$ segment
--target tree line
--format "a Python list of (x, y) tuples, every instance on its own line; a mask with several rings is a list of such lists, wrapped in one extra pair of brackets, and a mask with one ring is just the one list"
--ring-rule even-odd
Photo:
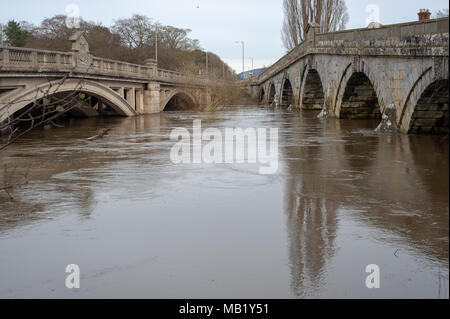
[[(135, 14), (128, 18), (117, 19), (111, 27), (104, 26), (100, 23), (80, 19), (80, 29), (84, 31), (90, 45), (90, 50), (93, 55), (105, 58), (124, 61), (132, 63), (143, 64), (146, 59), (156, 57), (156, 46), (158, 53), (158, 64), (160, 68), (194, 74), (206, 74), (206, 61), (208, 57), (208, 74), (213, 77), (232, 79), (235, 75), (231, 68), (227, 65), (215, 54), (204, 50), (197, 39), (193, 39), (189, 37), (191, 30), (161, 24), (144, 15)], [(60, 51), (70, 51), (71, 46), (68, 40), (75, 30), (66, 26), (67, 16), (63, 15), (57, 15), (50, 18), (46, 18), (37, 26), (24, 21), (10, 21), (1, 27), (3, 31), (0, 35), (0, 43), (11, 46)]]

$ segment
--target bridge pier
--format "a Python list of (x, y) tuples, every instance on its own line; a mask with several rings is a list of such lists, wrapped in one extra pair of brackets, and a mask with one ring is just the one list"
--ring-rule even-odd
[(133, 109), (137, 111), (136, 109), (135, 98), (135, 89), (133, 88), (124, 88), (124, 98)]
[(156, 82), (149, 82), (147, 85), (147, 89), (144, 91), (143, 96), (143, 114), (152, 114), (161, 112), (160, 105), (160, 83)]
[(143, 114), (144, 112), (144, 101), (143, 90), (139, 89), (135, 89), (135, 107), (138, 114)]

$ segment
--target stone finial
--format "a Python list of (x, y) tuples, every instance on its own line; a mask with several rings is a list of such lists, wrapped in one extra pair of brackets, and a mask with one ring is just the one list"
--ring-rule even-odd
[(89, 53), (89, 45), (84, 34), (84, 31), (78, 30), (69, 38), (69, 41), (72, 42), (72, 51), (76, 52), (85, 53)]
[(377, 29), (382, 27), (383, 25), (381, 23), (374, 21), (372, 23), (371, 21), (367, 27), (369, 29)]
[(320, 25), (317, 23), (313, 22), (309, 22), (308, 25), (305, 30), (306, 40), (309, 42), (315, 43), (315, 35), (319, 33), (320, 31)]
[(76, 66), (79, 71), (87, 70), (90, 66), (92, 62), (92, 57), (90, 53), (89, 46), (88, 42), (84, 34), (84, 32), (79, 30), (74, 33), (69, 39), (70, 42), (72, 42), (72, 50), (75, 55), (75, 60)]
[(156, 59), (150, 58), (148, 58), (144, 60), (144, 64), (147, 66), (156, 66), (157, 64), (157, 63)]
[(305, 30), (305, 33), (308, 34), (309, 30), (312, 29), (314, 30), (314, 33), (316, 33), (320, 32), (320, 25), (318, 23), (314, 22), (309, 22)]

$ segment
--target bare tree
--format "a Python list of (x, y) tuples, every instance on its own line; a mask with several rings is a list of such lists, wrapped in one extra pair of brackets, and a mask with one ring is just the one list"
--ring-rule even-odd
[(310, 22), (315, 22), (319, 24), (322, 32), (330, 32), (344, 29), (347, 23), (349, 18), (346, 5), (344, 0), (283, 0), (283, 7), (285, 18), (281, 32), (283, 44), (286, 49), (290, 50), (297, 46), (304, 41), (306, 28)]
[(139, 48), (147, 44), (151, 43), (155, 33), (157, 25), (153, 24), (151, 19), (146, 16), (142, 15), (135, 14), (130, 18), (116, 20), (112, 28), (112, 31), (120, 35), (120, 37), (124, 44), (130, 48)]
[(448, 17), (449, 15), (449, 9), (448, 8), (440, 10), (435, 13), (434, 18), (441, 18)]
[[(26, 174), (16, 174), (17, 172), (17, 166), (16, 166), (11, 170), (9, 170), (6, 164), (4, 166), (3, 179), (2, 183), (0, 185), (0, 191), (4, 191), (9, 197), (12, 201), (14, 199), (11, 194), (11, 191), (15, 189), (15, 188), (19, 188), (28, 184), (28, 176), (30, 171), (29, 167), (25, 173)], [(20, 178), (16, 177), (16, 175), (20, 175)]]
[(164, 26), (161, 31), (162, 39), (161, 39), (163, 43), (167, 48), (172, 49), (188, 49), (190, 44), (190, 40), (187, 36), (191, 31), (190, 29), (186, 29), (178, 28), (171, 26)]

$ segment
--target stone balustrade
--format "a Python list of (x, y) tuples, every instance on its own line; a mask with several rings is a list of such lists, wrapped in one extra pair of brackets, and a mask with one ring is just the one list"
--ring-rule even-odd
[(156, 68), (156, 61), (148, 59), (146, 65), (142, 65), (90, 56), (90, 63), (88, 67), (80, 71), (77, 66), (77, 52), (63, 52), (40, 50), (26, 48), (6, 47), (1, 46), (0, 49), (0, 71), (39, 72), (45, 72), (64, 73), (69, 72), (93, 75), (119, 77), (151, 81), (156, 81), (174, 83), (186, 83), (202, 85), (206, 85), (208, 80), (204, 77), (183, 74), (178, 72)]

